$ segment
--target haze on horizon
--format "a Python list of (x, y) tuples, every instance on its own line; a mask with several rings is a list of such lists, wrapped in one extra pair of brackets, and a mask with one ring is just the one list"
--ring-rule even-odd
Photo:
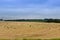
[(0, 0), (0, 18), (11, 19), (15, 19), (13, 18), (20, 19), (34, 19), (47, 18), (59, 18), (60, 20), (60, 0)]

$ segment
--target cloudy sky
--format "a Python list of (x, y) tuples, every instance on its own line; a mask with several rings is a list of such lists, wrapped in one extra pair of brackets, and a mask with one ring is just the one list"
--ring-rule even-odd
[(35, 18), (33, 19), (46, 18), (60, 18), (60, 0), (0, 0), (0, 18), (20, 18), (24, 19), (23, 18), (28, 19), (32, 19)]

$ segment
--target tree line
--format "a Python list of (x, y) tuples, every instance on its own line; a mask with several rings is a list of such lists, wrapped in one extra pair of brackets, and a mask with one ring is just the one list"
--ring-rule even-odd
[(44, 18), (46, 19), (11, 19), (13, 20), (9, 19), (11, 20), (6, 20), (0, 19), (0, 21), (19, 21), (22, 22), (20, 21), (32, 22), (46, 22), (50, 23), (51, 22), (60, 23), (60, 19), (55, 19), (49, 18), (51, 19)]

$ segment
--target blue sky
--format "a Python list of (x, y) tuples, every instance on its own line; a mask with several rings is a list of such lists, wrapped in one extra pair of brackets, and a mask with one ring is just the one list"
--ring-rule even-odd
[(33, 19), (46, 18), (60, 18), (60, 0), (0, 0), (0, 18), (10, 18), (8, 19), (12, 18), (16, 18), (27, 19)]

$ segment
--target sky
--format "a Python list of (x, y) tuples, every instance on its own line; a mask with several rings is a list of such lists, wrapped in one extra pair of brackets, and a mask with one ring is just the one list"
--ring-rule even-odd
[(59, 18), (60, 20), (60, 0), (0, 0), (0, 18), (9, 19), (18, 19), (16, 18), (21, 19), (35, 19), (48, 18)]

